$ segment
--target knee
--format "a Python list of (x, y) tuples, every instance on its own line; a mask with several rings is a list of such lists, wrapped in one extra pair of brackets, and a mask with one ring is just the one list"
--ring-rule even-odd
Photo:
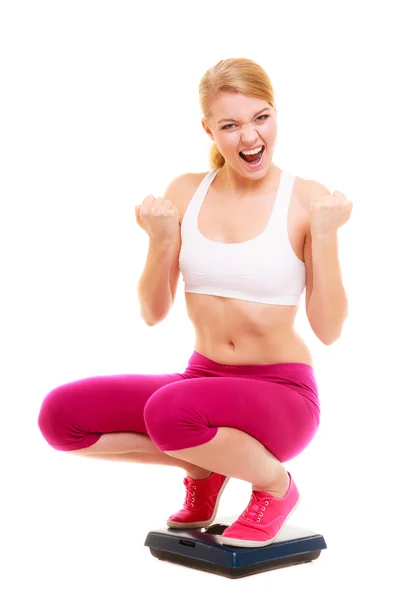
[(169, 424), (176, 419), (177, 409), (177, 397), (161, 388), (151, 395), (146, 404), (143, 413), (145, 424), (150, 436), (152, 432), (156, 432), (161, 429), (165, 429)]
[(37, 424), (42, 435), (49, 444), (51, 446), (56, 449), (60, 449), (65, 440), (67, 416), (68, 396), (65, 385), (52, 390), (45, 396), (40, 409)]
[(181, 383), (177, 383), (161, 388), (154, 392), (145, 405), (143, 415), (147, 430), (150, 436), (154, 437), (153, 442), (161, 435), (165, 435), (165, 431), (173, 429), (182, 422), (191, 420), (191, 411), (188, 405), (189, 403), (188, 396)]
[(144, 419), (148, 433), (154, 444), (161, 450), (181, 448), (191, 445), (192, 441), (202, 439), (208, 434), (208, 424), (199, 407), (199, 403), (194, 395), (189, 393), (187, 387), (178, 381), (176, 385), (172, 384), (156, 391), (147, 402), (144, 409)]

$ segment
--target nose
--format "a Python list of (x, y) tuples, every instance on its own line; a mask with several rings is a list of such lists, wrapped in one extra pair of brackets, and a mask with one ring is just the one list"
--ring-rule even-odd
[(250, 124), (241, 126), (241, 134), (242, 142), (246, 145), (252, 146), (258, 138), (258, 133), (257, 128), (254, 124), (250, 123)]

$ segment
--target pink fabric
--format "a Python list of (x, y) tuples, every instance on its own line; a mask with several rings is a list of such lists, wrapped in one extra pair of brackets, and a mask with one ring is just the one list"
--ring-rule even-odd
[(320, 408), (317, 385), (312, 367), (302, 363), (287, 363), (231, 366), (217, 363), (194, 351), (183, 373), (163, 374), (131, 374), (96, 376), (64, 384), (50, 391), (44, 399), (39, 413), (38, 424), (43, 436), (54, 449), (65, 451), (86, 448), (95, 443), (103, 433), (120, 432), (139, 432), (147, 434), (161, 451), (182, 449), (206, 443), (216, 435), (218, 427), (230, 427), (240, 429), (257, 439), (283, 463), (299, 455), (315, 436), (320, 420)]

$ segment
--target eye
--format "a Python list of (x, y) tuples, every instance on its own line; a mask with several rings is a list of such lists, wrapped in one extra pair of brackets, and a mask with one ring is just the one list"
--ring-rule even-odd
[[(266, 120), (270, 117), (270, 115), (264, 114), (265, 115), (261, 115), (256, 119), (262, 119), (260, 118), (265, 117), (265, 121)], [(223, 126), (222, 129), (226, 129), (231, 127), (232, 126), (236, 126), (233, 124), (230, 124)]]

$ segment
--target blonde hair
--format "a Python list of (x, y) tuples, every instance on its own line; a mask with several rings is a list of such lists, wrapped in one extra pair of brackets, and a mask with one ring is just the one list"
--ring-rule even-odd
[[(274, 91), (269, 77), (263, 68), (252, 60), (244, 58), (232, 58), (219, 61), (216, 65), (206, 71), (201, 80), (199, 86), (199, 99), (200, 107), (206, 120), (211, 119), (211, 107), (218, 94), (225, 91), (244, 94), (248, 96), (265, 100), (275, 109), (275, 104)], [(215, 142), (213, 143), (209, 156), (209, 164), (211, 169), (220, 168), (226, 163)]]

